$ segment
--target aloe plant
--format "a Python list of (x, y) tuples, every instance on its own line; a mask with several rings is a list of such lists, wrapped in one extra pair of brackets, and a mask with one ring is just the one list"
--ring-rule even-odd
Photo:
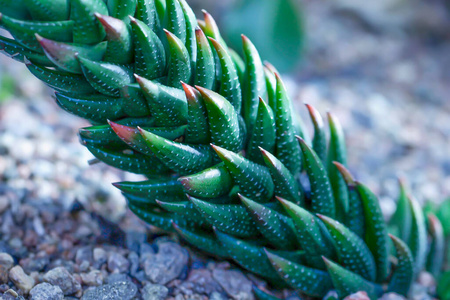
[[(373, 300), (386, 290), (407, 295), (413, 280), (426, 265), (428, 244), (425, 216), (416, 201), (406, 194), (399, 206), (400, 223), (391, 223), (395, 235), (390, 236), (376, 197), (368, 187), (354, 179), (346, 167), (346, 150), (343, 130), (334, 114), (328, 114), (328, 137), (324, 120), (314, 107), (308, 106), (314, 129), (314, 138), (309, 142), (302, 120), (295, 112), (281, 76), (272, 65), (262, 63), (257, 50), (249, 39), (243, 35), (243, 59), (226, 45), (212, 16), (205, 12), (202, 20), (198, 21), (185, 0), (17, 0), (13, 2), (0, 0), (0, 25), (9, 31), (14, 39), (0, 37), (0, 47), (9, 57), (25, 63), (30, 72), (56, 90), (56, 101), (65, 110), (90, 121), (92, 126), (80, 129), (80, 139), (97, 159), (122, 170), (145, 175), (146, 181), (113, 183), (123, 193), (131, 210), (143, 220), (166, 231), (175, 232), (192, 245), (215, 256), (232, 260), (247, 270), (268, 280), (275, 287), (289, 287), (311, 297), (322, 297), (331, 289), (336, 289), (341, 298), (363, 289)], [(429, 216), (431, 246), (434, 262), (441, 250), (439, 219)], [(440, 272), (440, 263), (431, 263), (434, 272)], [(390, 250), (396, 258), (391, 263)]]

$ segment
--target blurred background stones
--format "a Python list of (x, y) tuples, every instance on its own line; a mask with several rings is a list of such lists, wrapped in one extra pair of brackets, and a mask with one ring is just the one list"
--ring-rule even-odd
[[(19, 299), (15, 295), (34, 299), (50, 294), (55, 299), (95, 299), (117, 295), (118, 299), (228, 299), (252, 299), (251, 286), (258, 279), (244, 274), (228, 263), (217, 263), (161, 237), (162, 233), (140, 221), (126, 209), (125, 200), (110, 183), (123, 180), (139, 180), (139, 176), (118, 171), (103, 164), (87, 165), (92, 156), (78, 141), (77, 130), (89, 124), (58, 108), (52, 97), (52, 92), (31, 75), (23, 65), (0, 54), (0, 294), (6, 299)], [(312, 104), (325, 116), (329, 110), (340, 119), (347, 137), (350, 170), (381, 197), (383, 209), (387, 216), (393, 211), (398, 190), (397, 177), (404, 176), (418, 200), (441, 201), (450, 194), (450, 16), (444, 0), (417, 1), (387, 0), (362, 3), (354, 0), (298, 1), (290, 0), (298, 9), (302, 24), (299, 56), (282, 59), (297, 68), (284, 75), (297, 108), (312, 134), (304, 103)], [(227, 31), (227, 13), (242, 4), (241, 0), (219, 1), (191, 1), (200, 17), (200, 8), (207, 8)], [(252, 29), (243, 28), (242, 32), (251, 37)], [(250, 20), (255, 16), (241, 15)]]

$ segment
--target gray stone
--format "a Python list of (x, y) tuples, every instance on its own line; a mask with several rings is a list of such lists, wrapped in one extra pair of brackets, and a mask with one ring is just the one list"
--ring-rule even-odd
[(81, 289), (81, 284), (68, 272), (66, 268), (62, 267), (57, 267), (47, 272), (43, 277), (44, 281), (49, 283), (53, 285), (59, 286), (65, 295), (69, 295), (73, 294), (77, 292)]
[(139, 257), (137, 253), (135, 252), (131, 252), (128, 256), (128, 260), (130, 263), (130, 274), (133, 276), (135, 276), (139, 268)]
[(253, 299), (252, 286), (252, 282), (243, 275), (242, 272), (236, 270), (232, 270), (214, 269), (212, 273), (214, 278), (222, 287), (229, 296), (233, 298), (246, 299)]
[(111, 273), (116, 272), (123, 273), (128, 271), (130, 264), (128, 260), (123, 256), (117, 253), (111, 253), (108, 258), (107, 265), (108, 265), (108, 269)]
[(168, 294), (168, 288), (162, 285), (156, 284), (148, 284), (141, 290), (143, 300), (165, 300)]
[(22, 290), (25, 294), (28, 294), (35, 284), (35, 280), (24, 272), (21, 266), (16, 266), (12, 268), (11, 268), (9, 272), (9, 278), (15, 285), (17, 287)]
[(61, 300), (65, 297), (60, 287), (51, 285), (52, 284), (46, 283), (45, 282), (37, 285), (30, 291), (30, 300)]
[(17, 292), (12, 289), (9, 289), (3, 293), (0, 298), (2, 300), (22, 300), (26, 299), (24, 297), (19, 295)]
[(158, 245), (158, 251), (156, 254), (150, 255), (144, 260), (144, 268), (146, 276), (152, 283), (165, 284), (179, 277), (187, 267), (188, 259), (188, 254), (186, 250), (176, 243), (170, 242), (163, 242)]
[(101, 248), (95, 248), (93, 251), (93, 258), (95, 262), (101, 262), (103, 263), (107, 261), (107, 254), (105, 250)]
[(103, 285), (98, 287), (86, 290), (86, 291), (81, 299), (84, 300), (128, 300), (133, 299), (136, 295), (138, 291), (136, 285), (131, 282), (125, 281), (120, 282), (115, 282), (117, 283)]
[(0, 196), (0, 214), (2, 214), (8, 207), (10, 203), (10, 201), (8, 197), (3, 195), (4, 196)]
[(82, 247), (76, 251), (75, 262), (79, 265), (80, 265), (85, 261), (92, 263), (93, 261), (93, 252), (92, 247), (88, 246), (84, 247)]
[(127, 248), (131, 251), (139, 252), (140, 248), (140, 245), (144, 243), (147, 239), (147, 235), (145, 232), (135, 231), (127, 231), (126, 234), (126, 244)]
[(0, 265), (5, 267), (8, 271), (14, 264), (14, 260), (10, 254), (2, 252), (4, 253), (0, 253)]
[(84, 285), (91, 286), (98, 286), (102, 284), (103, 284), (103, 275), (101, 271), (97, 270), (93, 270), (88, 273), (81, 273), (80, 276)]
[(35, 258), (30, 258), (26, 260), (25, 259), (26, 263), (23, 264), (23, 267), (26, 272), (30, 273), (35, 271), (39, 272), (43, 270), (48, 265), (50, 261), (49, 257), (33, 257)]
[(182, 283), (182, 287), (189, 290), (193, 291), (194, 293), (210, 295), (214, 292), (223, 292), (222, 288), (212, 276), (211, 270), (206, 269), (195, 269), (190, 272), (186, 281)]

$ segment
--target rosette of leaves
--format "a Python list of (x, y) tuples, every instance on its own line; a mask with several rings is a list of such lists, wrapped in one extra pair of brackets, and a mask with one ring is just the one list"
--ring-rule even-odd
[[(406, 295), (414, 278), (425, 265), (428, 245), (424, 214), (416, 202), (408, 197), (410, 216), (408, 225), (398, 224), (397, 237), (389, 235), (377, 198), (365, 185), (354, 180), (346, 168), (346, 150), (343, 133), (338, 121), (332, 114), (328, 114), (328, 134), (321, 116), (312, 106), (307, 106), (315, 129), (312, 141), (308, 141), (303, 123), (295, 112), (280, 75), (271, 64), (263, 64), (256, 49), (248, 38), (242, 36), (244, 57), (240, 57), (225, 44), (213, 18), (207, 12), (199, 22), (185, 0), (17, 0), (13, 2), (0, 0), (0, 25), (11, 33), (14, 39), (0, 37), (0, 49), (14, 59), (25, 62), (30, 72), (56, 90), (56, 101), (65, 110), (90, 121), (93, 125), (80, 130), (80, 139), (97, 159), (122, 170), (145, 175), (146, 181), (115, 183), (127, 199), (129, 208), (143, 220), (164, 230), (176, 232), (189, 243), (210, 254), (232, 260), (247, 270), (268, 280), (276, 287), (290, 287), (312, 297), (321, 297), (331, 289), (336, 289), (341, 297), (363, 289), (373, 300), (386, 290)], [(431, 226), (438, 229), (439, 220), (434, 218)], [(390, 260), (390, 243), (396, 260)], [(431, 234), (430, 242), (437, 241), (437, 234)], [(409, 231), (409, 237), (402, 236), (403, 231)]]

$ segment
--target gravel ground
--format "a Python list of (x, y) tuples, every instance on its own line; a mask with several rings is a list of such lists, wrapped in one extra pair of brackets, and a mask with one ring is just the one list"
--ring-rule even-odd
[[(202, 256), (140, 221), (126, 209), (124, 199), (109, 183), (124, 180), (138, 180), (139, 176), (123, 173), (101, 164), (87, 165), (92, 155), (77, 142), (77, 128), (88, 126), (85, 122), (62, 111), (51, 100), (50, 91), (31, 77), (23, 66), (0, 55), (0, 74), (19, 81), (12, 99), (0, 99), (0, 299), (210, 299), (253, 299), (252, 284), (264, 287), (264, 283), (251, 275), (243, 273), (227, 262), (219, 262)], [(400, 24), (387, 26), (373, 15), (344, 6), (322, 5), (316, 1), (305, 1), (305, 12), (308, 16), (309, 46), (301, 72), (289, 85), (299, 109), (305, 114), (302, 102), (313, 104), (322, 112), (333, 111), (340, 119), (347, 134), (350, 169), (380, 195), (386, 216), (392, 212), (397, 191), (396, 177), (402, 175), (409, 181), (417, 199), (439, 201), (450, 195), (450, 109), (449, 94), (450, 44), (448, 36), (438, 30), (427, 36), (417, 29), (410, 33), (415, 19), (407, 18)], [(424, 272), (414, 287), (415, 299), (431, 299), (425, 294), (433, 290), (433, 279)], [(280, 293), (292, 300), (300, 297), (285, 290)], [(384, 299), (403, 299), (394, 295), (385, 295)]]

